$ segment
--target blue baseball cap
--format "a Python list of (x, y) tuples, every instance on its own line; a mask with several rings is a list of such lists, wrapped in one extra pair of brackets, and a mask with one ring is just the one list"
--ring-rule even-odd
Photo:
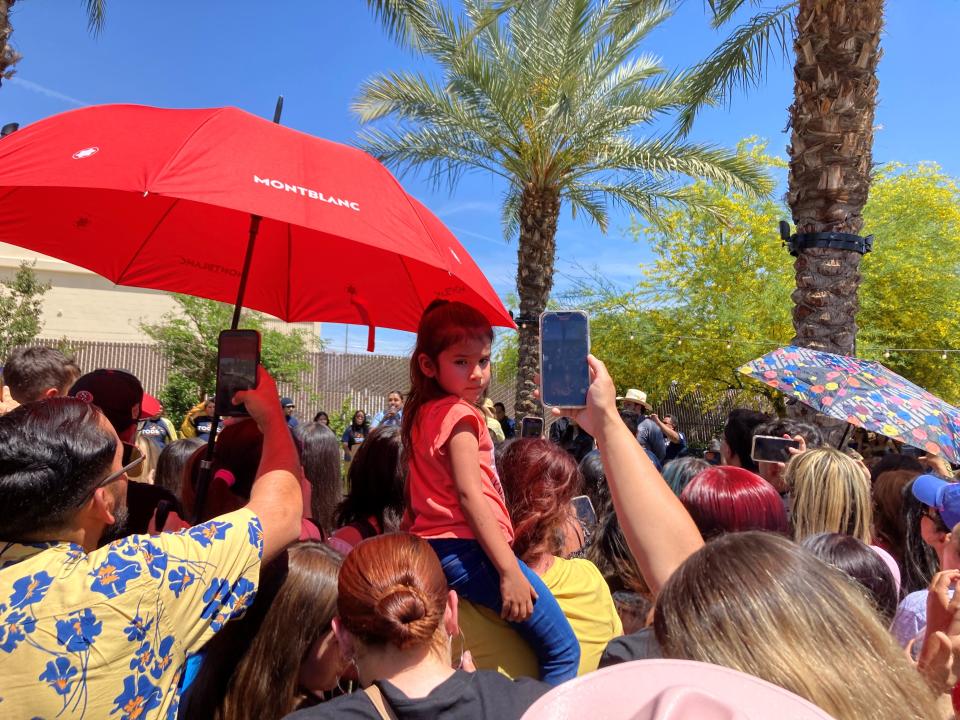
[(951, 530), (960, 522), (960, 484), (946, 481), (934, 475), (926, 474), (917, 477), (912, 486), (912, 492), (915, 498), (926, 505), (932, 507), (938, 511), (945, 525)]

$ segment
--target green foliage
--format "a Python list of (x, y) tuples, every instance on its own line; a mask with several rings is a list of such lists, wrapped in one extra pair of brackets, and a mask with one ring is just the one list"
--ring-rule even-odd
[[(654, 260), (642, 268), (643, 278), (629, 293), (617, 292), (596, 279), (580, 288), (574, 299), (591, 313), (591, 338), (595, 354), (608, 364), (619, 388), (639, 387), (663, 398), (673, 382), (681, 394), (698, 388), (709, 398), (717, 398), (731, 388), (751, 395), (766, 394), (775, 403), (782, 399), (736, 372), (740, 365), (792, 340), (791, 295), (794, 285), (792, 260), (776, 235), (777, 222), (788, 214), (786, 208), (775, 202), (718, 190), (701, 182), (693, 190), (719, 205), (728, 222), (720, 222), (711, 214), (694, 209), (669, 213), (660, 227), (635, 224), (632, 234), (649, 242)], [(960, 352), (943, 361), (938, 353), (884, 353), (884, 348), (954, 348), (960, 327), (960, 187), (936, 165), (924, 164), (916, 166), (888, 166), (878, 170), (865, 211), (865, 232), (875, 234), (874, 252), (863, 257), (858, 355), (877, 360), (950, 402), (960, 402)], [(782, 160), (766, 156), (762, 144), (740, 147), (773, 170), (783, 165)]]
[[(177, 294), (173, 297), (179, 307), (177, 311), (165, 315), (159, 324), (141, 324), (142, 331), (158, 344), (160, 351), (171, 365), (171, 377), (178, 376), (175, 387), (169, 386), (163, 390), (179, 397), (189, 382), (195, 402), (205, 394), (212, 394), (216, 381), (217, 341), (220, 330), (230, 327), (233, 309), (229, 305), (206, 299)], [(241, 314), (240, 328), (259, 330), (262, 338), (261, 361), (276, 381), (290, 383), (295, 388), (301, 387), (300, 375), (309, 368), (308, 354), (321, 348), (321, 342), (310, 333), (301, 329), (285, 332), (266, 328), (264, 315), (246, 311)]]
[(353, 415), (355, 411), (352, 407), (350, 398), (348, 396), (343, 402), (340, 408), (339, 412), (328, 412), (328, 416), (330, 421), (330, 427), (339, 439), (346, 429), (352, 422)]
[(0, 282), (0, 340), (0, 359), (5, 358), (14, 347), (31, 343), (39, 334), (42, 328), (41, 315), (43, 295), (51, 288), (49, 284), (41, 283), (33, 269), (33, 265), (27, 262), (22, 262), (13, 278)]
[(175, 426), (179, 429), (180, 424), (187, 413), (198, 401), (195, 381), (175, 371), (168, 374), (167, 384), (160, 392), (158, 398), (164, 406), (165, 416), (174, 421)]

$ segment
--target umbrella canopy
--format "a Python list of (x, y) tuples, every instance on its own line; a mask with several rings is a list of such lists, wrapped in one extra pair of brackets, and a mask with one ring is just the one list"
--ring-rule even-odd
[(289, 321), (328, 321), (415, 331), (424, 308), (435, 298), (457, 299), (478, 308), (494, 325), (514, 327), (513, 321), (483, 274), (458, 241), (429, 210), (408, 195), (381, 163), (362, 151), (285, 128), (235, 108), (173, 110), (130, 105), (106, 105), (75, 110), (39, 121), (0, 140), (0, 239), (89, 269), (118, 284), (178, 292), (228, 302), (236, 300), (253, 214), (263, 218), (255, 241), (243, 305)]
[(956, 408), (876, 362), (802, 348), (789, 346), (774, 351), (741, 367), (740, 372), (762, 382), (828, 416), (942, 456), (952, 463), (960, 463), (960, 411)]

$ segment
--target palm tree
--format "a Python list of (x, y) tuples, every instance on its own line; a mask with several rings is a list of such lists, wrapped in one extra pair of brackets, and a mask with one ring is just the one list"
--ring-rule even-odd
[[(393, 36), (409, 48), (436, 61), (442, 78), (436, 82), (419, 73), (398, 72), (379, 75), (364, 83), (353, 106), (363, 123), (393, 120), (360, 133), (365, 149), (400, 171), (425, 168), (434, 182), (454, 184), (466, 170), (481, 169), (505, 180), (502, 217), (506, 237), (519, 233), (517, 279), (520, 317), (516, 415), (541, 413), (532, 393), (538, 364), (539, 327), (535, 319), (545, 308), (553, 286), (557, 225), (562, 205), (585, 214), (605, 232), (608, 224), (607, 204), (625, 207), (654, 222), (663, 207), (696, 202), (683, 185), (687, 178), (703, 179), (743, 191), (766, 193), (770, 185), (762, 169), (733, 151), (690, 142), (673, 128), (659, 131), (655, 122), (688, 105), (698, 79), (695, 72), (666, 72), (657, 58), (637, 51), (649, 34), (669, 17), (675, 2), (646, 0), (633, 6), (625, 0), (464, 0), (464, 12), (454, 14), (442, 0), (367, 0)], [(644, 126), (650, 137), (640, 137), (635, 131)]]
[[(797, 0), (760, 12), (735, 29), (726, 42), (701, 65), (703, 82), (681, 118), (690, 123), (705, 98), (728, 97), (737, 86), (759, 83), (775, 47), (786, 53), (792, 44), (794, 55), (794, 101), (789, 110), (791, 128), (788, 200), (797, 234), (834, 232), (858, 236), (863, 228), (862, 210), (867, 200), (871, 176), (874, 116), (878, 83), (876, 71), (880, 55), (880, 36), (885, 0)], [(795, 344), (845, 354), (855, 354), (861, 250), (833, 247), (800, 247), (795, 265), (796, 289), (793, 293)], [(715, 26), (725, 25), (745, 5), (756, 4), (755, 0), (709, 0)]]
[[(10, 39), (13, 29), (9, 16), (10, 11), (17, 0), (0, 0), (0, 80), (12, 77), (15, 72), (13, 68), (22, 57), (10, 44)], [(88, 27), (92, 33), (97, 34), (102, 30), (105, 19), (105, 10), (106, 0), (84, 0), (88, 19)]]

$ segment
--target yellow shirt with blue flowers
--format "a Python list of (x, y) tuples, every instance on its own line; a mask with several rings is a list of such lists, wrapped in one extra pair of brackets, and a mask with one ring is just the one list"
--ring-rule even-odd
[(243, 613), (255, 596), (263, 547), (262, 526), (255, 514), (245, 508), (177, 533), (129, 536), (90, 553), (72, 543), (0, 543), (0, 718), (105, 718), (119, 720), (176, 719), (179, 698), (178, 685), (186, 657), (196, 652), (229, 620)]

